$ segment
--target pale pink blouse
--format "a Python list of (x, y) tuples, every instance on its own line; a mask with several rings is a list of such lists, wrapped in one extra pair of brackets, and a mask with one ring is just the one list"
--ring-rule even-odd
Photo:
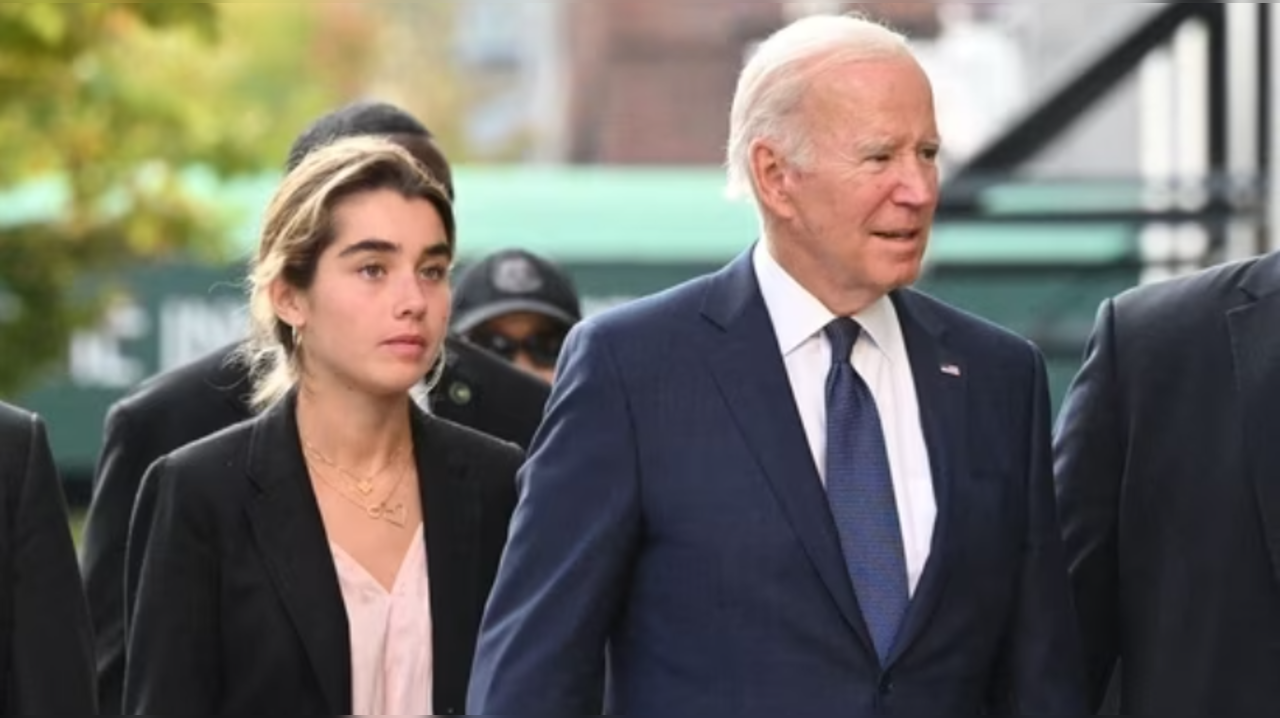
[(334, 543), (330, 544), (348, 616), (351, 648), (353, 715), (395, 715), (428, 716), (433, 714), (432, 699), (433, 659), (429, 585), (425, 547), (420, 524), (398, 571), (392, 590), (388, 592), (362, 565)]

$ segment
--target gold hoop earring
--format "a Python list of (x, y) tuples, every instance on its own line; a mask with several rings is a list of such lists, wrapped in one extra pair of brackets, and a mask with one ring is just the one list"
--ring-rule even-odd
[(292, 350), (296, 351), (301, 348), (302, 336), (301, 332), (297, 326), (290, 325), (291, 333), (291, 340)]

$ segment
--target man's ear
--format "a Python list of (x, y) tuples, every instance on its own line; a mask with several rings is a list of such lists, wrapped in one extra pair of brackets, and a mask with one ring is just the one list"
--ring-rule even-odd
[(749, 161), (751, 176), (755, 186), (757, 201), (774, 216), (785, 219), (791, 218), (795, 212), (791, 199), (791, 174), (785, 158), (775, 145), (772, 140), (761, 138), (752, 142), (749, 149)]
[(271, 284), (269, 288), (269, 294), (276, 316), (282, 321), (299, 330), (305, 326), (307, 318), (307, 310), (304, 292), (292, 286), (281, 277), (277, 277)]

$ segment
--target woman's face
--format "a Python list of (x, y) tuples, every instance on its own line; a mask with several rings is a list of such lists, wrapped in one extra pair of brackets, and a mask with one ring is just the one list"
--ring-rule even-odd
[(316, 383), (337, 383), (343, 387), (379, 396), (404, 394), (425, 376), (438, 355), (447, 330), (451, 299), (449, 280), (452, 251), (443, 222), (436, 208), (427, 199), (407, 198), (390, 188), (357, 193), (343, 199), (334, 208), (335, 239), (319, 258), (312, 286), (306, 290), (291, 289), (278, 278), (274, 296), (278, 316), (298, 330), (305, 381)]

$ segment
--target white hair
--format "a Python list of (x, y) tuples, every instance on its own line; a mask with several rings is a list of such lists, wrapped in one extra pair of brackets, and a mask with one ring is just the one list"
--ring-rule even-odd
[(793, 116), (813, 78), (826, 69), (849, 62), (911, 56), (906, 37), (866, 17), (852, 14), (808, 16), (793, 22), (772, 34), (757, 47), (740, 74), (732, 104), (726, 162), (728, 184), (725, 193), (731, 198), (755, 198), (756, 188), (750, 164), (750, 148), (757, 139), (769, 138), (780, 144), (780, 149), (791, 161), (804, 165), (810, 161), (813, 147), (803, 128), (793, 121)]

